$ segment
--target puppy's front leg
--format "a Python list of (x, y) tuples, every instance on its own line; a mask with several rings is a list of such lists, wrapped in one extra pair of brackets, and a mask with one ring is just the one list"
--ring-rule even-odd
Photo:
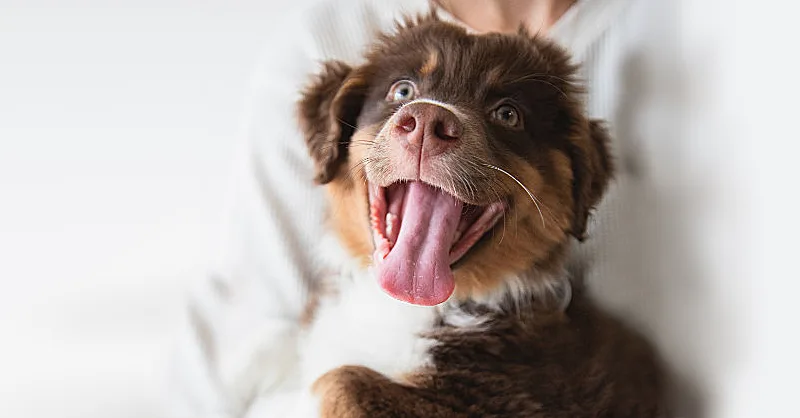
[(436, 404), (416, 393), (413, 388), (394, 382), (374, 370), (360, 366), (343, 366), (326, 373), (315, 382), (312, 389), (316, 395), (320, 397), (320, 410), (322, 418), (398, 418), (402, 417), (415, 418), (458, 418), (464, 416), (443, 405)]

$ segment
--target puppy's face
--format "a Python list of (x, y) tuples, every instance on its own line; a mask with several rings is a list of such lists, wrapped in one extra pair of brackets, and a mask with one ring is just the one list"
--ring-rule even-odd
[(330, 193), (332, 225), (351, 253), (365, 264), (375, 264), (381, 287), (395, 298), (420, 305), (436, 305), (454, 294), (460, 298), (477, 297), (496, 291), (510, 279), (534, 268), (543, 272), (559, 269), (570, 235), (582, 238), (589, 212), (601, 196), (611, 171), (604, 128), (584, 116), (573, 67), (564, 51), (543, 40), (526, 35), (472, 35), (458, 27), (429, 17), (402, 25), (395, 34), (383, 36), (366, 55), (365, 64), (354, 68), (339, 62), (329, 62), (305, 92), (299, 106), (300, 119), (317, 171), (317, 181), (326, 184)]

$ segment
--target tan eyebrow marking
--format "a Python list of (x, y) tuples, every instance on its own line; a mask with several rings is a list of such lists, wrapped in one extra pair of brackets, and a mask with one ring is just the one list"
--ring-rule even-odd
[(430, 51), (427, 59), (419, 70), (419, 71), (422, 76), (426, 76), (430, 74), (437, 68), (438, 64), (439, 57), (437, 51)]
[(500, 67), (492, 67), (485, 76), (485, 84), (493, 86), (496, 86), (500, 84), (503, 76), (505, 74), (505, 70)]

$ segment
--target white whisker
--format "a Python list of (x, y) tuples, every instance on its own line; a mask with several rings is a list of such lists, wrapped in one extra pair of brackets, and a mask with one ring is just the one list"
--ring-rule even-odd
[(540, 216), (542, 222), (542, 226), (545, 227), (545, 222), (544, 217), (537, 199), (529, 189), (519, 180), (514, 176), (507, 171), (499, 167), (489, 164), (483, 164), (487, 167), (498, 171), (504, 174), (509, 177), (517, 183), (528, 195), (534, 204)]

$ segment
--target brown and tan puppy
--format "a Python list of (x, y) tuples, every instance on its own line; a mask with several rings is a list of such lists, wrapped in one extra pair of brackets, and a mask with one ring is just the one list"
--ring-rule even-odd
[(588, 215), (601, 198), (612, 172), (607, 133), (601, 122), (586, 118), (575, 67), (563, 49), (528, 33), (476, 35), (429, 15), (400, 24), (396, 33), (383, 35), (366, 54), (364, 64), (354, 67), (341, 62), (327, 62), (305, 91), (299, 104), (300, 121), (317, 170), (316, 180), (328, 189), (331, 229), (345, 250), (340, 257), (348, 272), (332, 283), (333, 291), (320, 296), (304, 339), (302, 375), (318, 402), (314, 414), (331, 417), (650, 417), (661, 413), (661, 377), (655, 353), (643, 339), (599, 309), (580, 291), (573, 289), (563, 267), (572, 238), (584, 239)]

